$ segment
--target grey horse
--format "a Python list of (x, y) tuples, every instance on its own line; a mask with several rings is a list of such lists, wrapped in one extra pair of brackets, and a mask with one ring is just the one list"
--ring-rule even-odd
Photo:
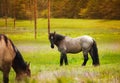
[(99, 60), (97, 45), (95, 41), (92, 37), (88, 36), (84, 35), (86, 36), (82, 36), (75, 38), (73, 38), (65, 36), (58, 34), (57, 35), (54, 31), (54, 33), (50, 33), (49, 35), (49, 39), (51, 44), (51, 48), (54, 48), (54, 44), (55, 45), (57, 46), (58, 50), (61, 54), (60, 59), (60, 66), (64, 65), (63, 64), (63, 60), (65, 63), (65, 65), (68, 65), (67, 54), (68, 53), (78, 53), (82, 51), (83, 53), (84, 58), (84, 62), (83, 62), (82, 66), (85, 66), (88, 60), (88, 53), (90, 54), (93, 61), (93, 63), (91, 63), (95, 66), (100, 65)]

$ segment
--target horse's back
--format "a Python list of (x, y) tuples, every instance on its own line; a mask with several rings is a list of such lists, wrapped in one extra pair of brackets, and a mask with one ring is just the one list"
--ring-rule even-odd
[(83, 49), (87, 49), (91, 47), (93, 44), (93, 38), (89, 36), (85, 35), (86, 36), (81, 36), (80, 38), (80, 42), (81, 46)]
[(93, 38), (89, 36), (85, 35), (80, 37), (79, 37), (81, 42), (93, 42)]
[(68, 53), (77, 53), (81, 51), (81, 47), (79, 41), (79, 39), (77, 38), (65, 37), (65, 38), (61, 43), (59, 46), (59, 50), (62, 51), (66, 51)]
[[(5, 36), (4, 35), (0, 35), (0, 69), (3, 70), (3, 68), (4, 70), (3, 65), (11, 65), (13, 58), (14, 60), (15, 54), (14, 49), (12, 45), (10, 40)], [(5, 39), (5, 37), (6, 37), (6, 38)]]
[(67, 36), (64, 38), (65, 39), (61, 41), (59, 45), (58, 49), (60, 52), (73, 53), (77, 53), (85, 49), (86, 50), (88, 50), (92, 47), (93, 43), (93, 38), (89, 36), (85, 36), (87, 35), (83, 36), (82, 36), (74, 38), (68, 37)]

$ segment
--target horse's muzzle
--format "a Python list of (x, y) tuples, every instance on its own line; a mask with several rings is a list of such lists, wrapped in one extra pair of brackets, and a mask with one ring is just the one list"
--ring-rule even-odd
[(51, 45), (52, 50), (54, 47), (54, 45)]

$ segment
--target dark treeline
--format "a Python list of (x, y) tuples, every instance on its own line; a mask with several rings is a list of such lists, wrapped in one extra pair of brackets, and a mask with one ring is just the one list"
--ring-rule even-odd
[[(103, 19), (120, 19), (120, 0), (51, 0), (51, 17), (56, 18), (86, 18)], [(19, 19), (32, 19), (33, 17), (33, 6), (34, 8), (33, 4), (34, 4), (33, 0), (0, 0), (0, 17), (5, 17), (5, 16), (13, 18), (15, 13), (16, 18)], [(37, 17), (39, 17), (46, 18), (47, 16), (48, 11), (47, 8), (47, 1), (49, 0), (37, 0)]]

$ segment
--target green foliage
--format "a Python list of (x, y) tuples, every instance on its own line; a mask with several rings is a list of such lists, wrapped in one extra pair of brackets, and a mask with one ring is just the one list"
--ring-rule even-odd
[(90, 0), (88, 3), (86, 8), (82, 10), (82, 12), (81, 13), (84, 18), (94, 18), (109, 19), (120, 19), (120, 13), (119, 10), (120, 12), (119, 6), (120, 8), (120, 1), (118, 0), (110, 0), (112, 1), (106, 0)]
[[(120, 0), (89, 0), (50, 0), (51, 2), (51, 17), (56, 18), (86, 18), (108, 19), (120, 19)], [(0, 3), (0, 17), (4, 17), (6, 13), (4, 12), (7, 12), (7, 16), (13, 18), (14, 16), (14, 10), (16, 14), (15, 14), (17, 19), (33, 19), (33, 17), (34, 5), (33, 0), (19, 0), (15, 2), (13, 1), (15, 0), (7, 0), (7, 2), (6, 4), (4, 0), (1, 0)], [(47, 18), (48, 3), (47, 0), (37, 0), (37, 17), (46, 18)], [(7, 9), (6, 9), (5, 5), (6, 6), (7, 4)]]
[[(15, 14), (16, 19), (31, 19), (32, 17), (32, 10), (31, 10), (33, 7), (32, 1), (34, 0), (15, 0), (17, 1), (13, 0), (6, 0), (8, 2), (6, 3), (5, 4), (4, 0), (1, 0), (0, 3), (0, 9), (1, 13), (0, 11), (0, 17), (4, 17), (6, 13), (8, 17), (12, 17), (13, 18)], [(7, 10), (5, 9), (7, 6)], [(6, 11), (8, 12), (5, 12)]]

